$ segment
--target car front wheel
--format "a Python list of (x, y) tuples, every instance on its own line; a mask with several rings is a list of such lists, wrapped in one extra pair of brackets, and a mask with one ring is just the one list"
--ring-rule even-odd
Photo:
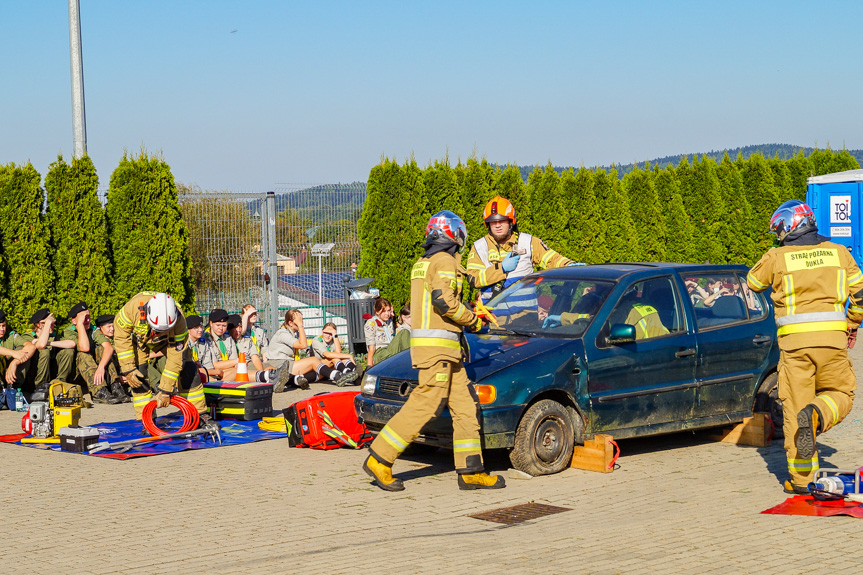
[(557, 473), (570, 466), (574, 443), (574, 434), (571, 419), (566, 407), (553, 400), (546, 399), (537, 402), (526, 411), (519, 424), (515, 436), (514, 446), (510, 454), (511, 463), (517, 469), (534, 476)]

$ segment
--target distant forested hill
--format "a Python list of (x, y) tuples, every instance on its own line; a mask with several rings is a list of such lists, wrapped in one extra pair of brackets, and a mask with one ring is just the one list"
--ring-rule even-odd
[[(724, 150), (712, 150), (708, 152), (690, 153), (684, 153), (674, 156), (668, 156), (649, 160), (650, 167), (657, 166), (664, 168), (671, 166), (677, 167), (682, 157), (690, 159), (694, 156), (701, 158), (703, 156), (714, 159), (719, 164), (726, 152), (733, 161), (740, 153), (745, 160), (756, 153), (760, 153), (766, 158), (778, 157), (780, 159), (789, 159), (801, 152), (808, 157), (816, 148), (796, 146), (787, 144), (763, 144), (761, 145), (753, 145)], [(634, 164), (617, 164), (602, 166), (585, 166), (594, 169), (602, 169), (609, 170), (614, 166), (620, 178), (633, 170)], [(525, 182), (537, 166), (519, 166), (520, 173)], [(858, 162), (863, 167), (863, 150), (847, 150)], [(571, 166), (555, 166), (556, 172), (561, 173)], [(644, 162), (638, 162), (640, 167), (644, 168)], [(572, 166), (577, 170), (580, 166)]]

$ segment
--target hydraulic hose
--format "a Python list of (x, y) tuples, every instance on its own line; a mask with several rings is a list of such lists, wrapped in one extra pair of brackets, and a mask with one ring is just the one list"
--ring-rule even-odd
[(169, 433), (174, 433), (191, 431), (197, 429), (200, 420), (197, 408), (184, 398), (177, 395), (171, 395), (170, 404), (180, 409), (183, 416), (183, 424), (179, 430), (172, 432), (165, 431), (156, 426), (153, 420), (153, 415), (156, 408), (156, 401), (153, 400), (146, 404), (142, 413), (142, 424), (146, 431), (152, 436), (160, 436)]

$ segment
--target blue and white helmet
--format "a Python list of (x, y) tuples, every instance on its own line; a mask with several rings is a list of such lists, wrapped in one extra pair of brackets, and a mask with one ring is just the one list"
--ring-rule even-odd
[(465, 223), (458, 215), (448, 210), (443, 210), (433, 215), (428, 222), (425, 238), (425, 243), (430, 244), (447, 244), (452, 243), (457, 245), (460, 252), (464, 249), (467, 237), (467, 232)]
[(804, 231), (808, 228), (812, 228), (817, 229), (815, 216), (811, 208), (805, 203), (799, 200), (790, 200), (785, 202), (777, 208), (771, 216), (770, 225), (770, 232), (776, 235), (781, 242), (789, 233), (797, 231)]

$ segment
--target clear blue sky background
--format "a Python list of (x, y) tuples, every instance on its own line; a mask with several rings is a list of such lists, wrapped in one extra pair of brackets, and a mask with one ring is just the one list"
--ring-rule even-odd
[[(496, 163), (590, 166), (763, 143), (862, 148), (860, 2), (735, 2), (465, 2), (153, 1), (81, 0), (81, 10), (88, 145), (104, 189), (125, 150), (161, 152), (178, 181), (216, 190), (267, 191), (280, 182), (311, 183), (363, 181), (382, 155), (404, 161), (411, 153), (422, 167), (449, 154), (451, 164), (474, 153)], [(0, 162), (31, 163), (44, 175), (59, 153), (68, 158), (73, 149), (67, 1), (0, 1), (0, 78)]]

